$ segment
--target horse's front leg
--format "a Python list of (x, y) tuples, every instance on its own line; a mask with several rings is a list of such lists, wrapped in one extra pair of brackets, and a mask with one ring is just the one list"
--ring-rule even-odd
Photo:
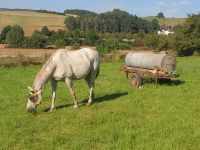
[(57, 81), (53, 79), (51, 80), (52, 94), (52, 103), (50, 111), (52, 111), (55, 107), (56, 94), (57, 86)]
[(65, 81), (67, 84), (70, 91), (70, 93), (72, 96), (74, 104), (74, 108), (78, 108), (76, 97), (74, 88), (72, 80), (67, 78), (66, 80), (65, 78)]

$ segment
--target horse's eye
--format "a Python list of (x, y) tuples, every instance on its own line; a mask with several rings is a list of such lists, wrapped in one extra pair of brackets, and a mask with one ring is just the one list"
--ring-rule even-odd
[(31, 94), (35, 94), (35, 91), (30, 91)]
[(28, 97), (28, 99), (34, 103), (37, 102), (37, 96), (29, 94)]

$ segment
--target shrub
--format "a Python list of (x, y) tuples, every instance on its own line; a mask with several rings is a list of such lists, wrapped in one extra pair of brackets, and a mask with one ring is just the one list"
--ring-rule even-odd
[(11, 26), (9, 25), (7, 26), (6, 26), (2, 29), (1, 34), (1, 39), (2, 43), (5, 43), (7, 33), (11, 30)]
[(54, 41), (54, 45), (58, 48), (64, 48), (65, 47), (65, 43), (64, 39), (57, 39)]
[(85, 45), (94, 46), (96, 42), (99, 38), (97, 34), (95, 33), (97, 32), (91, 31), (87, 31), (85, 35), (84, 42)]
[(129, 44), (123, 43), (118, 43), (118, 49), (123, 50), (127, 50), (131, 49), (131, 46)]
[(139, 38), (140, 39), (135, 39), (133, 42), (133, 46), (136, 47), (141, 47), (145, 46), (145, 41), (143, 39)]
[(193, 55), (193, 51), (192, 51), (189, 49), (184, 48), (177, 51), (177, 53), (178, 56), (189, 56)]
[(153, 48), (155, 50), (158, 48), (159, 44), (160, 40), (159, 42), (160, 38), (159, 40), (159, 35), (155, 33), (151, 33), (153, 34), (148, 34), (146, 37), (146, 44), (149, 48)]
[(51, 36), (55, 34), (56, 32), (54, 30), (50, 30), (52, 31), (49, 31), (49, 36)]
[(41, 33), (41, 34), (48, 37), (50, 35), (50, 31), (49, 30), (45, 25), (43, 28), (42, 26)]
[(115, 39), (110, 39), (112, 40), (103, 41), (99, 44), (96, 46), (98, 52), (101, 53), (109, 53), (118, 49), (118, 41)]
[(57, 48), (60, 48), (63, 47), (61, 48), (65, 47), (65, 46), (70, 44), (70, 39), (69, 39), (66, 31), (64, 30), (60, 30), (62, 29), (59, 30), (54, 34), (48, 38), (48, 42), (55, 45)]
[(0, 33), (0, 45), (2, 42), (2, 35)]
[(32, 37), (27, 38), (26, 41), (26, 47), (29, 48), (44, 48), (46, 45), (46, 41), (47, 43), (45, 36), (40, 33), (41, 32), (36, 31), (30, 36)]
[(64, 23), (68, 30), (73, 30), (77, 28), (78, 27), (78, 23), (76, 18), (72, 16), (70, 16), (66, 18), (64, 22)]
[(172, 45), (171, 47), (172, 44), (171, 37), (171, 35), (167, 36), (162, 35), (164, 36), (160, 36), (159, 42), (159, 46), (158, 46), (160, 51), (164, 50), (168, 50), (171, 49)]
[(176, 33), (174, 39), (173, 46), (174, 44), (174, 49), (180, 57), (181, 56), (185, 56), (192, 55), (194, 51), (199, 52), (200, 52), (200, 35), (199, 37), (200, 29), (200, 14), (191, 14), (193, 15), (188, 15), (188, 17), (184, 25), (181, 27), (179, 29)]
[(15, 26), (11, 27), (11, 29), (6, 35), (6, 43), (7, 43), (9, 47), (18, 48), (23, 46), (24, 38), (24, 33), (23, 29), (19, 26), (17, 25), (13, 25)]

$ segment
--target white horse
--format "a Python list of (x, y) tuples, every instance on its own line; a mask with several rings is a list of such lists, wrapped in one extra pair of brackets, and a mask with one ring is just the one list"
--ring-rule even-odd
[(90, 90), (89, 91), (89, 99), (87, 103), (88, 106), (92, 103), (94, 95), (93, 93), (94, 85), (94, 81), (98, 75), (100, 67), (100, 60), (98, 52), (89, 48), (83, 48), (83, 49), (72, 51), (70, 51), (63, 49), (58, 50), (54, 53), (52, 55), (43, 66), (41, 70), (38, 73), (36, 77), (32, 87), (28, 87), (29, 89), (28, 101), (27, 106), (28, 111), (32, 111), (36, 109), (36, 106), (40, 104), (42, 99), (42, 92), (44, 87), (48, 81), (49, 80), (51, 81), (52, 91), (52, 101), (51, 110), (55, 108), (55, 102), (57, 85), (57, 81), (65, 81), (67, 84), (70, 90), (70, 92), (73, 98), (74, 104), (74, 108), (78, 108), (74, 89), (72, 80), (85, 79), (86, 79), (88, 85)]

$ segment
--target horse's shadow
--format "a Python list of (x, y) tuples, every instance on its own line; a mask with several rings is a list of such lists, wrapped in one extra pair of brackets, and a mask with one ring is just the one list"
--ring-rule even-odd
[[(120, 97), (127, 95), (128, 95), (128, 92), (115, 92), (117, 93), (106, 94), (102, 96), (94, 98), (93, 104), (94, 103), (100, 103), (106, 101), (110, 101), (115, 100)], [(74, 105), (72, 104), (67, 104), (65, 105), (60, 105), (55, 108), (57, 110), (65, 108)], [(81, 107), (85, 105), (87, 103), (88, 99), (85, 99), (80, 102), (79, 103), (79, 107)], [(50, 109), (51, 108), (47, 108), (42, 111), (47, 112), (50, 110)]]
[[(118, 93), (106, 94), (100, 97), (96, 97), (94, 100), (94, 103), (100, 103), (101, 102), (114, 100), (118, 98), (123, 96), (128, 95), (128, 92), (116, 92)], [(88, 100), (88, 99), (84, 99), (84, 100), (79, 103), (86, 104)]]

